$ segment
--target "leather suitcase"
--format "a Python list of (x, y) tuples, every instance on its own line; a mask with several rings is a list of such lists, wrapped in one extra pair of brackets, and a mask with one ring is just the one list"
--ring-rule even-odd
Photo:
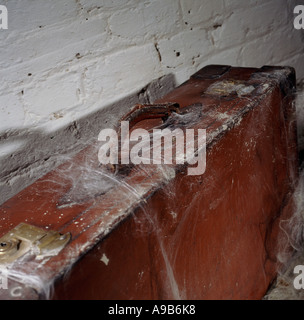
[(1, 299), (154, 299), (261, 299), (276, 276), (279, 263), (277, 257), (282, 243), (288, 246), (286, 234), (279, 227), (281, 220), (287, 219), (293, 214), (292, 197), (298, 175), (298, 161), (293, 93), (295, 89), (295, 71), (288, 67), (243, 68), (211, 64), (197, 72), (187, 81), (152, 105), (136, 106), (123, 119), (132, 122), (132, 129), (174, 128), (206, 130), (205, 152), (206, 166), (201, 174), (188, 175), (189, 164), (164, 165), (152, 164), (129, 165), (117, 164), (115, 173), (99, 164), (97, 155), (101, 143), (90, 146), (0, 206), (0, 269), (2, 278)]

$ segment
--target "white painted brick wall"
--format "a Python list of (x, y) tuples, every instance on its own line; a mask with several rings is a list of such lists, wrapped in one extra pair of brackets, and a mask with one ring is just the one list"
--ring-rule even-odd
[(97, 136), (100, 129), (112, 122), (138, 101), (151, 101), (184, 81), (197, 70), (211, 63), (259, 67), (263, 65), (290, 65), (296, 68), (299, 81), (304, 79), (303, 57), (304, 31), (293, 29), (293, 7), (301, 1), (292, 0), (82, 0), (0, 0), (0, 4), (6, 5), (8, 9), (8, 30), (0, 30), (0, 166), (0, 204), (43, 174), (57, 163), (56, 155), (75, 150), (78, 142)]

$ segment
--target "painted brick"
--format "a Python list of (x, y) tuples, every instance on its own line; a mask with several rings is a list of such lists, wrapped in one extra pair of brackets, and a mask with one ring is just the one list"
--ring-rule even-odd
[(215, 0), (211, 1), (205, 0), (200, 1), (194, 0), (181, 0), (181, 4), (184, 21), (188, 24), (193, 25), (208, 21), (213, 20), (216, 15), (224, 14), (224, 0)]
[(43, 1), (21, 0), (3, 0), (0, 4), (6, 5), (8, 10), (8, 22), (9, 32), (17, 31), (20, 33), (30, 30), (36, 30), (37, 33), (40, 28), (62, 22), (62, 21), (77, 17), (77, 2), (73, 0), (61, 0)]
[[(88, 67), (84, 77), (84, 85), (85, 91), (94, 96), (101, 104), (105, 104), (123, 97), (147, 85), (151, 80), (151, 74), (155, 79), (162, 75), (160, 71), (160, 65), (158, 61), (157, 53), (152, 43), (144, 46), (134, 46), (107, 56), (101, 61), (96, 62), (94, 65)], [(116, 95), (112, 95), (114, 91)]]
[[(212, 38), (215, 46), (219, 49), (230, 47), (243, 43), (246, 43), (256, 38), (259, 42), (260, 37), (266, 34), (271, 34), (276, 32), (282, 25), (286, 27), (287, 21), (287, 11), (282, 9), (284, 6), (284, 2), (278, 5), (272, 1), (252, 8), (249, 12), (245, 14), (246, 11), (242, 10), (235, 12), (231, 11), (231, 15), (222, 23), (218, 24), (215, 29), (210, 31), (210, 35)], [(273, 46), (273, 44), (269, 42), (269, 46)]]
[(137, 39), (139, 40), (155, 38), (159, 38), (165, 35), (174, 33), (181, 29), (181, 23), (179, 13), (178, 1), (164, 1), (156, 0), (144, 5), (140, 5), (120, 11), (112, 15), (109, 20), (109, 26), (113, 35), (116, 36), (129, 39), (133, 42)]
[[(209, 54), (212, 49), (211, 44), (207, 37), (207, 32), (203, 29), (196, 28), (198, 29), (188, 30), (178, 34), (168, 39), (164, 39), (160, 40), (157, 44), (155, 44), (158, 49), (160, 56), (162, 66), (164, 70), (168, 69), (168, 72), (176, 72), (179, 68), (184, 69), (184, 67), (193, 73), (195, 71), (193, 67), (196, 63), (198, 58), (205, 57)], [(186, 80), (190, 74), (182, 72), (183, 76), (182, 77), (178, 76), (177, 82), (180, 83)]]
[(58, 112), (64, 108), (62, 107), (68, 108), (76, 105), (79, 103), (78, 92), (80, 85), (79, 81), (80, 81), (78, 74), (69, 74), (68, 77), (58, 76), (51, 77), (43, 80), (36, 84), (35, 88), (29, 89), (24, 92), (23, 99), (26, 110), (33, 115), (38, 119), (48, 117), (54, 112)]
[[(24, 37), (20, 37), (17, 33), (14, 37), (7, 39), (0, 44), (1, 54), (4, 59), (0, 60), (0, 65), (3, 70), (7, 65), (8, 67), (7, 60), (11, 61), (10, 65), (12, 64), (25, 62), (48, 55), (52, 52), (56, 52), (56, 54), (61, 55), (65, 54), (66, 59), (73, 59), (78, 52), (81, 57), (94, 44), (95, 38), (105, 34), (106, 21), (102, 19), (92, 19), (88, 20), (76, 20), (76, 21), (63, 26), (58, 26), (50, 28), (45, 28), (31, 33)], [(89, 39), (93, 40), (89, 47), (86, 46), (81, 44), (84, 43)], [(44, 64), (47, 65), (48, 58), (46, 56)], [(31, 61), (34, 66), (36, 61)], [(105, 41), (106, 40), (102, 38), (100, 42)], [(78, 48), (74, 49), (78, 44)]]

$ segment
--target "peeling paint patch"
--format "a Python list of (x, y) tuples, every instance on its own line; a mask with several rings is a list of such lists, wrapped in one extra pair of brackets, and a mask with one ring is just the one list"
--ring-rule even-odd
[(177, 213), (173, 211), (170, 212), (170, 213), (174, 220), (177, 218)]
[(224, 80), (225, 81), (220, 81), (216, 82), (209, 87), (206, 92), (206, 94), (223, 96), (233, 94), (231, 93), (236, 93), (238, 97), (249, 94), (256, 88), (252, 85), (247, 85), (244, 83), (240, 81)]
[(107, 266), (109, 262), (109, 260), (107, 256), (106, 256), (104, 252), (100, 260), (101, 261)]

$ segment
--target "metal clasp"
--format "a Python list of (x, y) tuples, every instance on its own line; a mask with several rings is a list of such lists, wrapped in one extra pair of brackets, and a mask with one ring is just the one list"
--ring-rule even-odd
[(55, 231), (46, 231), (40, 228), (25, 223), (21, 223), (5, 235), (0, 238), (0, 265), (9, 264), (13, 262), (25, 254), (29, 252), (34, 255), (35, 255), (36, 259), (41, 259), (44, 257), (57, 255), (62, 248), (68, 243), (71, 237), (71, 233), (61, 234)]

